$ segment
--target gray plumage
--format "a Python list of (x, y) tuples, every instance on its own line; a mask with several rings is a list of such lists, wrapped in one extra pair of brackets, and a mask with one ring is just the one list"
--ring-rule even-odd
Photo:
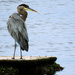
[(24, 50), (28, 51), (28, 40), (29, 42), (27, 30), (23, 19), (22, 19), (18, 13), (13, 13), (8, 20), (7, 24), (8, 26), (7, 25), (8, 30), (11, 35), (15, 40), (16, 41), (18, 42), (22, 50)]

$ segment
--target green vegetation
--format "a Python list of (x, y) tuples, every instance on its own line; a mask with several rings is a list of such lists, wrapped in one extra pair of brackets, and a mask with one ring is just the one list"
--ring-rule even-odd
[(54, 64), (50, 65), (47, 66), (50, 68), (50, 73), (52, 74), (56, 72), (56, 71), (60, 71), (63, 70), (63, 66), (62, 68), (59, 64), (58, 65), (55, 61)]
[[(0, 75), (18, 75), (23, 74), (21, 73), (25, 74), (27, 72), (28, 74), (30, 70), (30, 74), (33, 73), (36, 75), (37, 72), (37, 74), (38, 75), (38, 73), (43, 74), (51, 74), (51, 75), (55, 74), (56, 71), (59, 71), (63, 69), (63, 67), (62, 67), (58, 64), (55, 62), (52, 64), (47, 64), (34, 67), (29, 68), (26, 72), (22, 70), (21, 72), (19, 68), (17, 68), (6, 66), (0, 66)], [(20, 73), (21, 74), (19, 74), (19, 73)]]
[(51, 74), (52, 75), (56, 73), (56, 71), (60, 71), (63, 70), (63, 67), (62, 67), (58, 64), (55, 62), (51, 64), (42, 65), (44, 66), (41, 65), (39, 68), (39, 65), (36, 69), (39, 71), (40, 70), (42, 74)]
[(19, 75), (19, 73), (18, 69), (12, 67), (0, 66), (0, 75)]

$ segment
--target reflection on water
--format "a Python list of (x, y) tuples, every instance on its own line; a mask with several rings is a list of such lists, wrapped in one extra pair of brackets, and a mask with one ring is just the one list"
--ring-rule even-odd
[[(24, 3), (28, 4), (30, 7), (38, 11), (39, 13), (37, 14), (33, 12), (28, 11), (28, 17), (26, 21), (27, 29), (28, 29), (29, 39), (29, 43), (30, 49), (29, 47), (29, 52), (25, 52), (24, 50), (23, 54), (25, 57), (25, 55), (27, 56), (31, 55), (36, 56), (34, 55), (51, 56), (56, 56), (58, 59), (57, 63), (58, 62), (62, 65), (66, 67), (66, 70), (65, 68), (64, 72), (57, 73), (57, 75), (74, 75), (75, 73), (75, 68), (72, 68), (71, 72), (69, 72), (70, 68), (68, 65), (70, 64), (71, 67), (73, 67), (75, 62), (74, 60), (75, 56), (75, 1), (73, 0), (55, 0), (44, 0), (46, 1), (40, 0), (26, 0), (28, 1), (22, 0), (0, 0), (0, 6), (1, 4), (0, 13), (1, 11), (0, 16), (0, 56), (9, 56), (13, 55), (14, 44), (14, 40), (13, 39), (10, 35), (7, 30), (7, 26), (6, 23), (8, 19), (8, 17), (13, 13), (18, 11), (16, 9), (19, 4)], [(16, 55), (19, 56), (19, 47), (18, 45)], [(72, 64), (69, 63), (72, 62)]]

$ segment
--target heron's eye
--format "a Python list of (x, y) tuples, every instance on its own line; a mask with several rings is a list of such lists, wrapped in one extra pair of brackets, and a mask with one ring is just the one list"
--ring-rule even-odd
[(23, 11), (23, 9), (20, 9), (20, 11)]

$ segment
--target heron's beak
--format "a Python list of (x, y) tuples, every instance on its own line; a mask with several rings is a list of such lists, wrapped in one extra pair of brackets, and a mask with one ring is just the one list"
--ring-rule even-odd
[(31, 8), (23, 8), (26, 10), (32, 11), (38, 13), (37, 11)]

